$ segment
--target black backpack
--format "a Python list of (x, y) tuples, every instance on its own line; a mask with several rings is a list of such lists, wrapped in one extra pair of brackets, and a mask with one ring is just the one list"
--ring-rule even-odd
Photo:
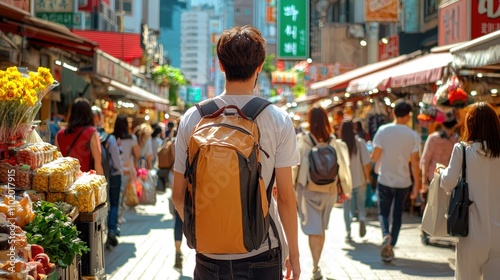
[(337, 154), (335, 148), (330, 145), (332, 138), (331, 138), (325, 143), (317, 143), (314, 139), (310, 133), (309, 136), (312, 142), (313, 146), (309, 154), (309, 173), (311, 181), (318, 185), (327, 185), (333, 183), (337, 177), (339, 168)]

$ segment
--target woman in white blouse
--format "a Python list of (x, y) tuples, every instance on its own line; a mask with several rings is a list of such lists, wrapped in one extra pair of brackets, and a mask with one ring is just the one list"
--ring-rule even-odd
[[(456, 248), (455, 278), (459, 280), (464, 279), (498, 279), (500, 272), (500, 147), (500, 122), (495, 111), (492, 106), (484, 102), (472, 104), (466, 116), (464, 134), (466, 160), (466, 177), (469, 187), (469, 196), (473, 203), (469, 208), (469, 236), (460, 238)], [(461, 175), (463, 155), (462, 151), (464, 147), (459, 143), (454, 146), (449, 166), (441, 171), (441, 187), (449, 193), (454, 189)]]

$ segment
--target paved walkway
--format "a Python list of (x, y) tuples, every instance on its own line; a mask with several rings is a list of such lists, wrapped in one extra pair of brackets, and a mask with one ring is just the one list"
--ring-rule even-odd
[[(343, 210), (339, 208), (334, 208), (331, 217), (330, 228), (327, 232), (325, 246), (320, 263), (325, 279), (436, 279), (449, 280), (453, 279), (453, 271), (449, 268), (448, 259), (454, 257), (454, 250), (448, 246), (425, 246), (420, 240), (420, 217), (406, 213), (403, 219), (404, 224), (395, 251), (396, 258), (391, 264), (384, 264), (379, 258), (379, 246), (382, 241), (378, 220), (371, 214), (367, 223), (367, 235), (363, 238), (357, 237), (358, 223), (354, 222), (352, 226), (354, 242), (350, 244), (344, 243), (345, 231), (342, 215)], [(122, 234), (119, 245), (112, 251), (106, 253), (106, 272), (109, 280), (127, 280), (178, 279), (185, 280), (192, 279), (195, 262), (195, 253), (183, 243), (183, 251), (185, 256), (184, 269), (180, 272), (173, 268), (175, 255), (174, 251), (173, 224), (172, 215), (169, 215), (167, 194), (158, 195), (158, 203), (154, 206), (138, 206), (136, 212), (127, 211), (123, 214), (127, 221), (122, 226)], [(308, 245), (308, 239), (300, 230), (299, 235), (301, 258), (302, 275), (301, 279), (310, 279), (312, 274), (312, 260)]]

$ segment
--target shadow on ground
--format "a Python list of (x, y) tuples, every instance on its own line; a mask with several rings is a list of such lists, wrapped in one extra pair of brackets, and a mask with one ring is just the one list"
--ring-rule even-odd
[(430, 277), (451, 277), (455, 274), (450, 268), (448, 263), (444, 263), (428, 262), (420, 260), (401, 258), (395, 258), (391, 263), (385, 263), (380, 260), (379, 256), (380, 250), (380, 246), (372, 243), (352, 243), (353, 248), (346, 249), (347, 255), (353, 259), (370, 266), (371, 270), (399, 270), (404, 274), (409, 276)]

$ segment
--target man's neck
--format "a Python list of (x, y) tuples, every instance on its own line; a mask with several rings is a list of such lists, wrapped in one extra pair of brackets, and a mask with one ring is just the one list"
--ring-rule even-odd
[(402, 125), (406, 125), (407, 123), (404, 119), (398, 118), (394, 120), (394, 123), (397, 124)]
[(224, 94), (227, 95), (253, 95), (254, 93), (254, 81), (252, 80), (253, 81), (239, 82), (226, 82), (226, 84)]

